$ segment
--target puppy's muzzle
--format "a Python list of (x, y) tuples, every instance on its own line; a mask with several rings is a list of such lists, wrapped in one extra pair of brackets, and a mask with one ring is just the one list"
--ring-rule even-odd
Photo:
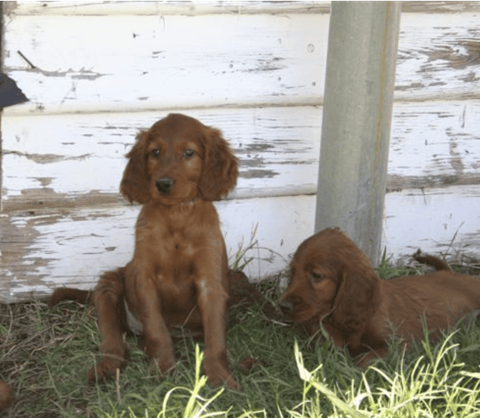
[(283, 314), (287, 315), (291, 314), (294, 310), (294, 305), (292, 302), (285, 300), (280, 300), (278, 303), (281, 310)]
[(164, 193), (164, 194), (168, 193), (172, 190), (174, 186), (174, 182), (171, 178), (167, 177), (163, 177), (165, 178), (161, 178), (156, 181), (156, 186), (159, 192)]

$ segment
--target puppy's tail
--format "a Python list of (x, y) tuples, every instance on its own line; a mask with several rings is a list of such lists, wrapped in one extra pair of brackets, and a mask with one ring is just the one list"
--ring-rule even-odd
[(419, 249), (413, 256), (414, 259), (419, 262), (430, 266), (434, 268), (438, 271), (453, 271), (450, 267), (445, 261), (433, 256), (425, 255), (423, 255)]
[(65, 300), (76, 301), (82, 304), (93, 304), (94, 302), (93, 295), (94, 297), (94, 291), (86, 291), (77, 289), (69, 288), (57, 288), (52, 295), (49, 300), (49, 306), (54, 306), (60, 302)]

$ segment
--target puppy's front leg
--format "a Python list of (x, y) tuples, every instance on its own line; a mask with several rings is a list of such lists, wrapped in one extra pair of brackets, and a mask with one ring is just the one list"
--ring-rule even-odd
[(204, 370), (211, 385), (216, 386), (226, 383), (231, 389), (235, 389), (238, 385), (232, 376), (227, 363), (226, 334), (226, 326), (227, 304), (229, 296), (226, 288), (228, 271), (226, 265), (226, 258), (223, 239), (213, 240), (213, 252), (211, 248), (202, 258), (202, 267), (199, 271), (199, 275), (196, 283), (198, 294), (198, 303), (201, 311), (203, 324), (205, 345), (204, 362)]
[(205, 280), (200, 280), (199, 285), (199, 304), (202, 314), (205, 344), (204, 363), (204, 371), (208, 378), (209, 382), (212, 386), (217, 386), (226, 382), (231, 389), (235, 389), (237, 385), (230, 372), (227, 361), (226, 338), (226, 320), (228, 295), (220, 283), (210, 283)]
[(148, 276), (143, 276), (137, 278), (136, 285), (136, 301), (130, 305), (136, 307), (135, 312), (143, 326), (144, 340), (144, 348), (147, 355), (155, 360), (162, 375), (174, 369), (175, 361), (172, 339), (161, 313), (161, 299), (154, 281)]

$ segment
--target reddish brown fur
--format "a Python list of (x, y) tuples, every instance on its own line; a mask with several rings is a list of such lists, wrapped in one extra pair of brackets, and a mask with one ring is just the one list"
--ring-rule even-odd
[(480, 280), (475, 277), (452, 272), (446, 263), (429, 255), (421, 261), (442, 270), (427, 275), (403, 277), (386, 281), (380, 279), (372, 268), (367, 258), (350, 239), (337, 229), (325, 229), (304, 241), (297, 250), (291, 264), (292, 279), (289, 285), (281, 297), (281, 304), (294, 321), (304, 325), (311, 335), (318, 333), (321, 322), (336, 346), (347, 348), (352, 356), (360, 356), (359, 365), (364, 366), (374, 356), (385, 356), (387, 352), (387, 340), (393, 334), (402, 338), (407, 346), (413, 339), (422, 339), (425, 321), (432, 338), (437, 337), (441, 330), (447, 329), (468, 313), (480, 307)]
[[(138, 135), (136, 143), (127, 156), (129, 160), (119, 189), (130, 202), (138, 202), (143, 205), (137, 220), (135, 232), (135, 248), (133, 258), (126, 267), (103, 274), (93, 295), (101, 334), (103, 359), (89, 373), (90, 382), (112, 376), (125, 364), (126, 350), (122, 335), (132, 327), (128, 324), (124, 298), (130, 311), (143, 327), (143, 346), (148, 356), (154, 359), (161, 373), (165, 374), (174, 368), (175, 364), (171, 333), (177, 326), (187, 326), (195, 334), (203, 334), (205, 342), (204, 370), (212, 386), (226, 382), (231, 389), (237, 386), (228, 367), (225, 336), (227, 302), (229, 298), (228, 268), (226, 251), (217, 213), (212, 201), (221, 199), (235, 186), (238, 173), (238, 163), (219, 131), (204, 125), (195, 119), (179, 114), (171, 114)], [(52, 303), (73, 298), (58, 293), (53, 296)], [(82, 301), (89, 301), (84, 291), (76, 295)]]
[(13, 395), (10, 386), (8, 385), (4, 382), (0, 380), (0, 411), (4, 410), (6, 408), (10, 405), (13, 400)]

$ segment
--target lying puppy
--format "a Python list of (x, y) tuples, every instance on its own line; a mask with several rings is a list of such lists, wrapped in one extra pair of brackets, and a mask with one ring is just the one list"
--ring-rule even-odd
[(401, 277), (386, 281), (379, 278), (371, 266), (369, 260), (349, 238), (338, 229), (325, 229), (304, 241), (297, 250), (291, 263), (291, 280), (280, 301), (282, 309), (292, 320), (303, 325), (311, 335), (318, 333), (321, 322), (329, 336), (338, 347), (346, 347), (353, 357), (359, 356), (358, 365), (364, 366), (375, 356), (384, 357), (387, 353), (387, 341), (391, 335), (401, 337), (406, 345), (423, 337), (424, 323), (434, 340), (444, 330), (454, 325), (466, 314), (480, 308), (480, 280), (475, 277), (452, 272), (446, 263), (434, 257), (416, 257), (420, 261), (431, 265), (439, 271), (423, 276)]

